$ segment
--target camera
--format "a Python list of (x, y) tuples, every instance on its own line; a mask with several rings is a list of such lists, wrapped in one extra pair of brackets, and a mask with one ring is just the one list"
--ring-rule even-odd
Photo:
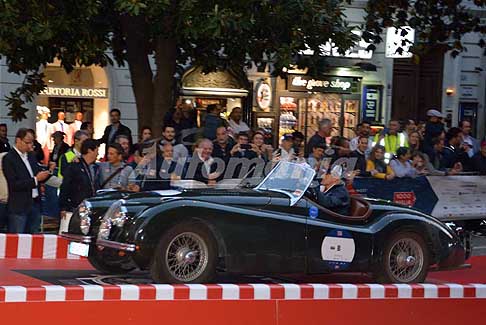
[(240, 147), (242, 149), (248, 150), (252, 148), (250, 144), (241, 144)]

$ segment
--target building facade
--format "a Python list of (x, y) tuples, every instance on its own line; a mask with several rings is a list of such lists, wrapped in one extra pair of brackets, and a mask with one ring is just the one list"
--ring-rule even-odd
[[(355, 125), (365, 119), (377, 124), (384, 124), (391, 118), (426, 120), (425, 112), (433, 107), (447, 115), (449, 125), (456, 125), (462, 119), (472, 120), (475, 135), (480, 138), (484, 137), (486, 121), (485, 107), (486, 94), (486, 62), (483, 50), (478, 46), (479, 34), (468, 34), (463, 38), (467, 51), (454, 58), (439, 48), (432, 51), (417, 62), (405, 55), (398, 55), (393, 51), (399, 41), (395, 33), (388, 30), (382, 43), (372, 52), (366, 51), (367, 43), (361, 42), (344, 56), (339, 56), (330, 44), (323, 45), (328, 54), (329, 69), (323, 78), (311, 78), (305, 71), (289, 70), (287, 78), (273, 77), (269, 65), (264, 69), (253, 68), (246, 71), (246, 79), (237, 72), (217, 73), (201, 76), (196, 68), (190, 69), (181, 77), (180, 97), (203, 113), (207, 104), (218, 103), (227, 108), (228, 115), (234, 107), (242, 106), (245, 111), (244, 117), (253, 128), (264, 128), (274, 135), (274, 144), (283, 133), (295, 130), (301, 131), (308, 139), (316, 130), (318, 120), (324, 117), (331, 118), (336, 126), (334, 134), (353, 138)], [(75, 112), (82, 111), (84, 120), (93, 122), (96, 137), (100, 137), (109, 121), (109, 110), (116, 107), (121, 110), (123, 124), (131, 128), (135, 139), (138, 135), (137, 112), (128, 68), (114, 66), (77, 68), (68, 76), (55, 61), (45, 69), (47, 89), (29, 106), (28, 118), (19, 123), (14, 123), (7, 115), (5, 96), (22, 84), (24, 77), (9, 73), (3, 58), (0, 62), (0, 121), (8, 125), (9, 135), (12, 139), (18, 127), (35, 127), (42, 115), (36, 113), (36, 105), (47, 106), (51, 110), (50, 123), (56, 122), (58, 111), (64, 111), (68, 123), (74, 121)], [(366, 1), (354, 1), (345, 11), (349, 24), (359, 26), (363, 21)], [(485, 10), (475, 7), (471, 0), (466, 2), (477, 16), (485, 16)]]

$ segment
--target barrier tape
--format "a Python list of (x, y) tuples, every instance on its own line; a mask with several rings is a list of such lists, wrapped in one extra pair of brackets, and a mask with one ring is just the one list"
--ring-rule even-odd
[(79, 256), (68, 254), (68, 241), (56, 235), (38, 234), (40, 235), (20, 234), (0, 234), (0, 259), (10, 258), (23, 259), (30, 259), (34, 258), (47, 259), (80, 259)]
[(341, 299), (433, 299), (452, 298), (457, 299), (478, 298), (482, 299), (486, 298), (486, 285), (480, 284), (461, 285), (457, 284), (415, 284), (411, 285), (399, 284), (382, 285), (376, 284), (221, 284), (212, 284), (204, 285), (200, 284), (178, 285), (156, 284), (148, 284), (146, 285), (83, 285), (69, 286), (49, 285), (32, 287), (16, 286), (0, 286), (0, 302), (38, 302), (71, 301), (133, 301), (150, 300), (154, 301), (165, 300), (318, 300)]

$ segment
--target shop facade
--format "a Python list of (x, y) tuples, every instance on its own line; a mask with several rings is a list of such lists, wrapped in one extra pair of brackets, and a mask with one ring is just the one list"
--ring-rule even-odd
[(277, 145), (279, 139), (285, 134), (297, 131), (303, 133), (306, 141), (318, 131), (318, 122), (325, 118), (330, 119), (333, 123), (332, 136), (344, 136), (349, 139), (356, 136), (355, 130), (358, 123), (365, 120), (377, 125), (382, 124), (384, 117), (383, 105), (384, 101), (383, 90), (385, 85), (383, 79), (375, 65), (370, 64), (366, 67), (374, 71), (366, 71), (354, 60), (341, 59), (342, 66), (329, 69), (326, 73), (318, 77), (309, 76), (303, 71), (289, 71), (286, 78), (265, 76), (261, 75), (256, 77), (252, 123), (255, 128), (262, 128), (271, 133), (274, 139), (273, 144)]
[[(42, 125), (55, 124), (57, 120), (57, 112), (64, 111), (65, 118), (64, 122), (69, 126), (74, 123), (76, 112), (83, 112), (83, 122), (89, 122), (93, 124), (95, 138), (101, 138), (105, 128), (109, 123), (109, 111), (113, 108), (120, 108), (123, 123), (131, 129), (135, 141), (138, 135), (137, 111), (131, 83), (130, 73), (127, 67), (122, 68), (109, 66), (103, 68), (98, 66), (82, 67), (77, 67), (68, 75), (57, 61), (48, 65), (43, 71), (45, 78), (46, 88), (37, 96), (33, 102), (25, 104), (29, 109), (26, 114), (27, 118), (17, 123), (12, 121), (8, 114), (5, 98), (8, 95), (22, 84), (24, 77), (9, 73), (4, 58), (0, 62), (0, 122), (7, 124), (9, 137), (12, 142), (18, 128), (25, 127), (35, 129)], [(42, 112), (37, 110), (37, 107), (47, 107), (49, 112), (43, 116)], [(46, 123), (37, 123), (46, 118)], [(38, 132), (41, 137), (43, 132), (39, 128)]]
[(237, 107), (242, 108), (245, 118), (251, 108), (251, 87), (245, 74), (241, 71), (230, 70), (207, 73), (203, 73), (202, 67), (191, 67), (183, 75), (181, 79), (181, 85), (179, 91), (179, 101), (191, 105), (195, 110), (197, 114), (197, 123), (198, 127), (203, 125), (206, 113), (207, 106), (213, 104), (219, 105), (223, 109), (222, 114), (227, 120), (233, 109)]

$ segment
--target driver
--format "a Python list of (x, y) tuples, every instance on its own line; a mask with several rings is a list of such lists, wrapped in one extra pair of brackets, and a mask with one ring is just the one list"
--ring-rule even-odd
[(317, 192), (317, 199), (319, 204), (325, 208), (342, 215), (348, 215), (348, 210), (350, 203), (350, 196), (347, 190), (343, 181), (338, 177), (334, 175), (330, 174), (326, 174), (322, 179), (321, 184)]

